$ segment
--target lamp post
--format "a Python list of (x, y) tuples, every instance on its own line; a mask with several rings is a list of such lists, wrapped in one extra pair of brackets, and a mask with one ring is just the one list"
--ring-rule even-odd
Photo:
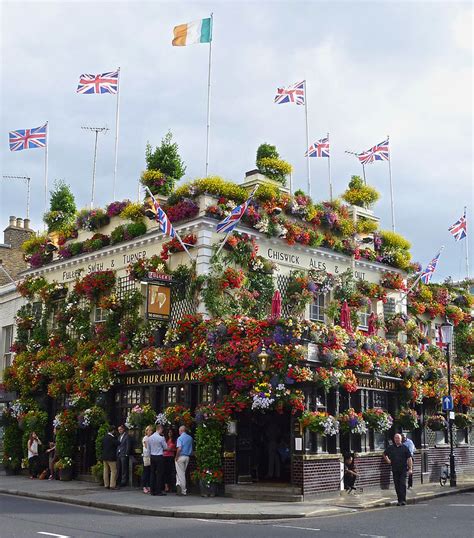
[[(446, 346), (447, 369), (448, 381), (448, 394), (451, 398), (451, 365), (450, 348), (453, 336), (453, 324), (446, 320), (446, 322), (441, 325), (441, 331), (442, 341)], [(450, 453), (450, 487), (456, 487), (457, 483), (456, 476), (454, 451), (453, 434), (453, 421), (449, 415), (450, 411), (448, 411), (448, 425), (449, 431)]]

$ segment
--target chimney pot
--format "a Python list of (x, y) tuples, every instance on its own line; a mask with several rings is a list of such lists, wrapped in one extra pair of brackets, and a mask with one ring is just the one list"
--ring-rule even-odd
[(24, 221), (24, 229), (29, 230), (30, 228), (30, 219), (25, 218)]
[(15, 226), (16, 221), (16, 217), (14, 216), (10, 216), (9, 219), (9, 226)]
[(16, 226), (19, 228), (23, 228), (23, 219), (21, 218), (17, 218), (16, 221)]

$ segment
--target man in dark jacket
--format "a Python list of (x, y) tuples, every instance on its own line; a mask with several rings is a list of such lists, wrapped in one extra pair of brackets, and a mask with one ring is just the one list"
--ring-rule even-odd
[(131, 440), (128, 434), (127, 428), (123, 425), (120, 425), (118, 428), (119, 435), (118, 442), (117, 454), (118, 470), (118, 482), (121, 487), (127, 486), (129, 477), (129, 458), (131, 450)]
[(408, 473), (411, 475), (413, 471), (413, 459), (409, 449), (404, 445), (402, 443), (402, 436), (399, 434), (395, 434), (394, 439), (394, 443), (387, 448), (384, 453), (385, 462), (391, 465), (394, 484), (396, 490), (398, 501), (397, 505), (402, 506), (406, 505), (406, 488), (407, 466), (408, 468)]
[(117, 457), (118, 439), (114, 436), (115, 427), (110, 425), (107, 435), (104, 436), (102, 444), (103, 474), (104, 486), (108, 489), (116, 489), (117, 469)]

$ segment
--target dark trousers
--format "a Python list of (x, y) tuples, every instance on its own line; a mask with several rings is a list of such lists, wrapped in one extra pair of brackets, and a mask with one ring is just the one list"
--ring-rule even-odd
[(347, 472), (344, 476), (344, 488), (347, 490), (353, 488), (357, 477), (355, 475), (348, 473)]
[(164, 457), (164, 483), (168, 485), (170, 491), (174, 489), (176, 482), (176, 475), (175, 460), (174, 456), (170, 457), (166, 456), (168, 457)]
[(151, 494), (154, 495), (162, 493), (164, 488), (164, 460), (163, 456), (155, 456), (151, 456), (150, 482), (150, 486)]
[(38, 474), (39, 456), (33, 456), (28, 459), (29, 466), (29, 470), (30, 476), (32, 476), (36, 478)]
[(407, 473), (407, 469), (398, 469), (392, 468), (392, 472), (395, 489), (397, 494), (398, 502), (406, 502), (406, 491)]
[(150, 487), (150, 483), (151, 465), (148, 465), (143, 467), (143, 473), (141, 479), (141, 487), (143, 488), (148, 487), (146, 488)]
[(129, 477), (129, 456), (119, 456), (117, 459), (117, 484), (121, 486), (127, 486)]

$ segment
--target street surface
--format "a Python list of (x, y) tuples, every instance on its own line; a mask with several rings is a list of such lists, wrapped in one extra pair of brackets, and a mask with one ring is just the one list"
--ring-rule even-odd
[(326, 537), (330, 538), (349, 537), (396, 538), (400, 537), (417, 538), (474, 538), (474, 491), (437, 499), (421, 504), (355, 512), (340, 516), (266, 521), (225, 521), (142, 516), (131, 515), (15, 496), (0, 495), (0, 538), (41, 538), (45, 537), (68, 538), (92, 538), (128, 537), (139, 538), (158, 536), (162, 538), (179, 538), (183, 537), (202, 538), (283, 537)]

